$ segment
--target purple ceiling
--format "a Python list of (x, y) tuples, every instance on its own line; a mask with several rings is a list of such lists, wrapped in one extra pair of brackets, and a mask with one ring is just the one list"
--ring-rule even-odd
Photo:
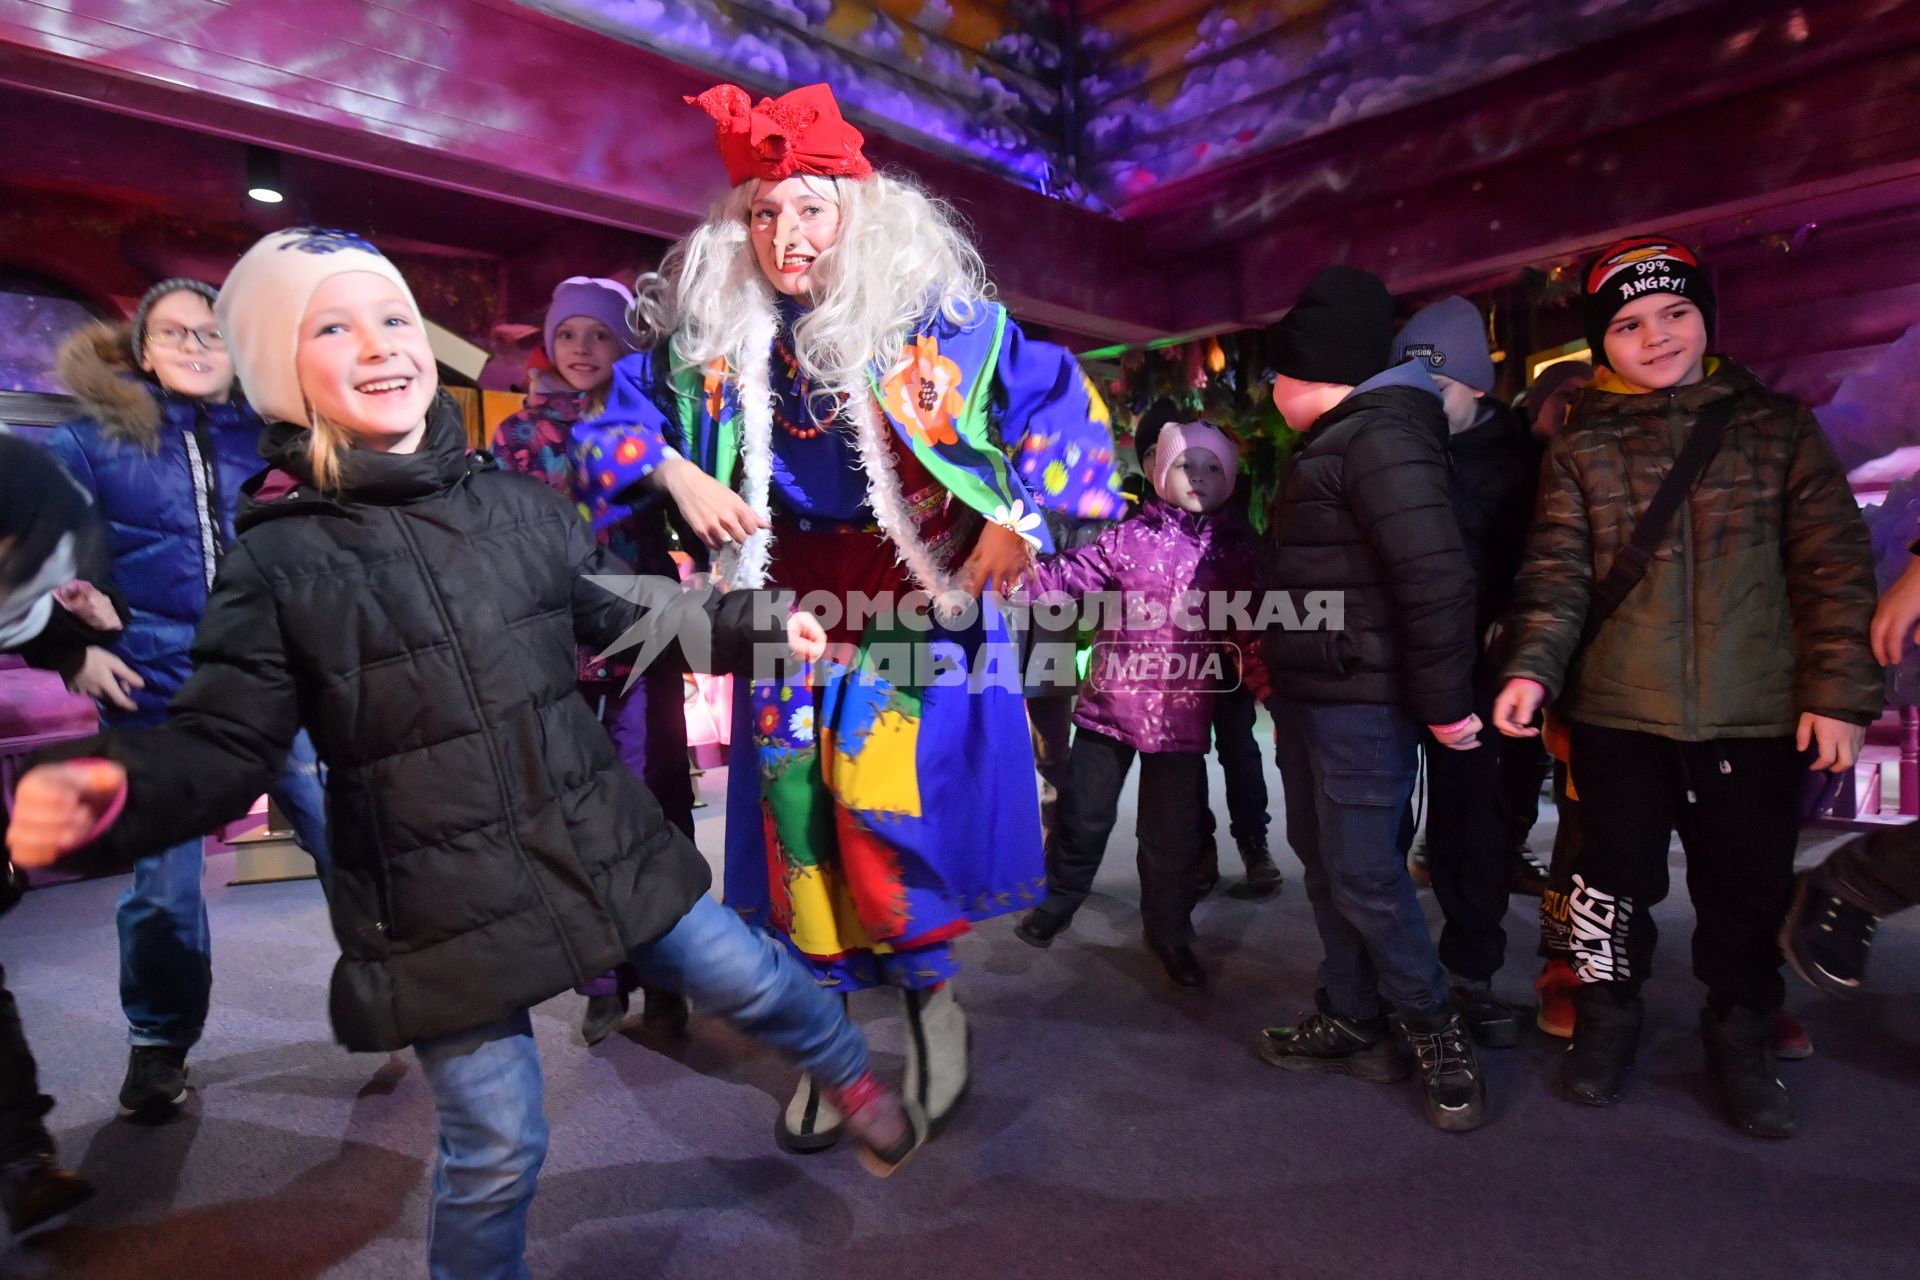
[(1713, 0), (1082, 0), (1063, 23), (1044, 0), (519, 0), (526, 5), (766, 92), (827, 80), (862, 126), (957, 157), (1028, 187), (1097, 207), (1121, 210), (1159, 188), (1325, 131), (1454, 93)]

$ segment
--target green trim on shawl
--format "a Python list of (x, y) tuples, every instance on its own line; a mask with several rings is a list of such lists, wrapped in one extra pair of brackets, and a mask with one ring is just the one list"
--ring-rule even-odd
[(705, 370), (696, 366), (684, 365), (671, 368), (669, 378), (683, 435), (691, 460), (725, 486), (731, 488), (739, 454), (738, 414), (725, 414), (708, 430), (705, 408)]
[[(986, 303), (993, 311), (994, 329), (984, 362), (973, 377), (962, 413), (954, 422), (959, 439), (993, 470), (994, 483), (940, 454), (932, 445), (924, 444), (910, 424), (902, 424), (888, 407), (877, 371), (869, 369), (869, 383), (874, 399), (897, 435), (936, 480), (982, 516), (991, 519), (997, 506), (1010, 508), (1017, 499), (1007, 455), (994, 443), (988, 421), (988, 408), (1007, 321), (1007, 310), (997, 303)], [(913, 338), (930, 333), (933, 326), (929, 323), (915, 330)]]

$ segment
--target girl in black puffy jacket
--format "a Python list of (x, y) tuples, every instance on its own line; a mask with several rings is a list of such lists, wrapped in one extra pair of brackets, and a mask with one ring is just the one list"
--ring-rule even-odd
[[(469, 453), (459, 413), (437, 390), (434, 358), (407, 285), (373, 246), (347, 234), (300, 229), (267, 236), (235, 265), (216, 307), (244, 383), (269, 425), (262, 448), (272, 468), (253, 483), (194, 647), (195, 671), (160, 728), (84, 741), (22, 779), (9, 841), (17, 862), (35, 866), (91, 840), (108, 851), (151, 846), (234, 815), (258, 792), (304, 723), (326, 764), (334, 850), (330, 911), (342, 951), (330, 993), (335, 1034), (351, 1050), (415, 1049), (435, 1096), (440, 1132), (428, 1266), (434, 1277), (523, 1277), (526, 1214), (547, 1140), (529, 1007), (624, 960), (780, 1049), (825, 1083), (877, 1171), (891, 1170), (917, 1143), (921, 1126), (867, 1071), (865, 1042), (835, 1001), (778, 945), (708, 898), (709, 868), (619, 760), (575, 686), (575, 642), (609, 648), (644, 612), (590, 577), (626, 573), (552, 491)], [(736, 667), (756, 639), (811, 660), (826, 640), (810, 615), (768, 622), (771, 600), (734, 592), (707, 605), (714, 657)], [(677, 634), (693, 660), (701, 649), (698, 619)]]

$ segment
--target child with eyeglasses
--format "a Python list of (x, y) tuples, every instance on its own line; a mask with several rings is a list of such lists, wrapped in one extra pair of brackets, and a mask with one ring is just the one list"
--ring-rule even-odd
[[(155, 284), (141, 300), (129, 326), (89, 325), (69, 339), (59, 354), (58, 372), (85, 414), (53, 431), (47, 443), (52, 453), (90, 495), (107, 529), (114, 581), (129, 605), (125, 628), (111, 646), (77, 647), (61, 669), (71, 689), (95, 699), (107, 729), (157, 724), (193, 667), (188, 650), (216, 575), (234, 537), (233, 518), (242, 483), (262, 468), (257, 444), (262, 424), (236, 387), (233, 363), (212, 310), (215, 289), (197, 280), (174, 278)], [(136, 861), (132, 885), (118, 903), (122, 999), (132, 1046), (119, 1104), (122, 1117), (143, 1122), (165, 1121), (186, 1100), (187, 1054), (200, 1037), (210, 1008), (211, 966), (201, 839), (151, 849)], [(327, 859), (323, 799), (312, 747), (302, 733), (269, 791), (293, 824), (297, 839), (324, 869)]]

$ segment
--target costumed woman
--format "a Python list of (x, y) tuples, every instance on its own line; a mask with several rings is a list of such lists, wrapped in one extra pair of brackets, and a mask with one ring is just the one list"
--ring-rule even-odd
[[(698, 537), (719, 551), (714, 573), (728, 588), (778, 584), (821, 606), (837, 658), (788, 683), (738, 681), (728, 800), (726, 900), (740, 912), (777, 930), (832, 989), (897, 988), (907, 1021), (907, 1086), (938, 1131), (968, 1088), (968, 1023), (954, 995), (954, 940), (974, 922), (1032, 905), (1045, 890), (1033, 755), (1007, 621), (981, 593), (1009, 594), (1036, 551), (1051, 550), (1039, 507), (1086, 519), (1113, 519), (1122, 509), (1105, 406), (1065, 349), (1027, 339), (992, 298), (981, 261), (948, 208), (905, 180), (875, 173), (825, 84), (754, 103), (741, 88), (724, 84), (688, 101), (712, 115), (731, 188), (639, 291), (640, 330), (671, 336), (619, 364), (605, 414), (575, 429), (575, 454), (599, 524), (614, 522), (646, 487), (665, 491)], [(839, 1119), (813, 1081), (803, 1078), (776, 1135), (790, 1151), (823, 1150), (839, 1137)], [(915, 593), (901, 610), (851, 617), (848, 602)], [(928, 657), (967, 679), (927, 680)]]

